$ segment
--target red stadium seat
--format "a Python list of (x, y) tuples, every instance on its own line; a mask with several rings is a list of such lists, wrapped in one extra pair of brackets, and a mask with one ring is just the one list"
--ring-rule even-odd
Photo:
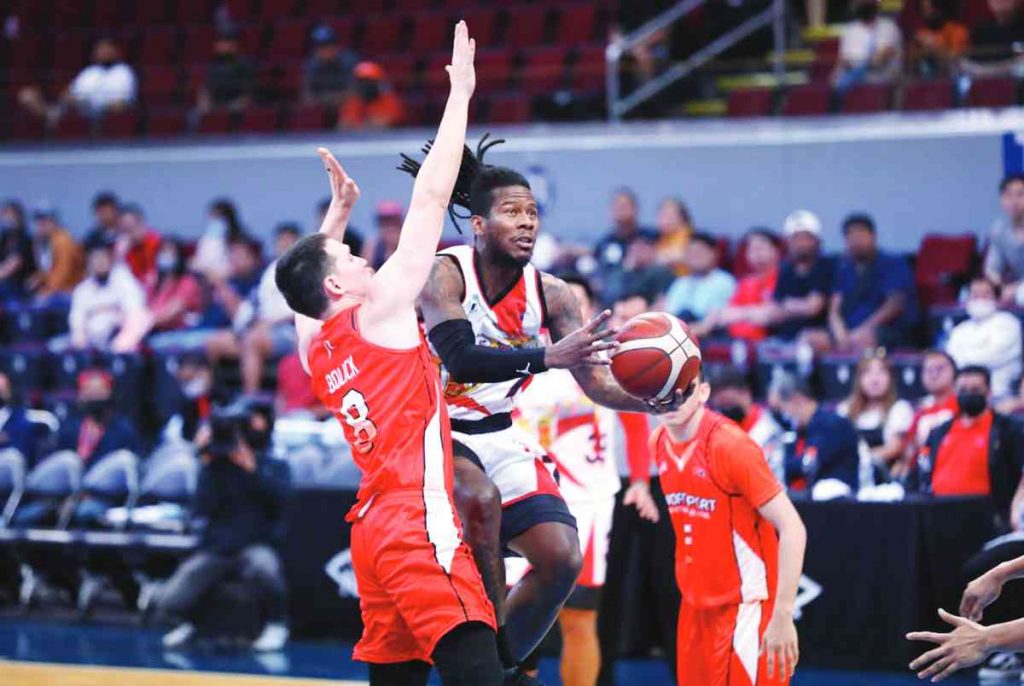
[(253, 57), (261, 55), (264, 44), (267, 31), (267, 27), (263, 25), (251, 25), (243, 28), (240, 33), (239, 40), (240, 48), (243, 54)]
[(269, 86), (271, 95), (279, 100), (294, 101), (299, 98), (303, 86), (304, 68), (302, 64), (293, 64), (286, 67), (274, 69), (275, 73), (272, 76), (272, 80), (263, 84)]
[(53, 52), (52, 66), (54, 70), (77, 71), (82, 69), (90, 62), (89, 55), (91, 48), (89, 37), (85, 32), (79, 31), (61, 32), (53, 42)]
[(171, 5), (171, 15), (174, 21), (180, 25), (193, 25), (208, 24), (212, 21), (213, 10), (211, 0), (172, 0)]
[[(132, 21), (136, 26), (147, 27), (169, 23), (171, 20), (170, 3), (165, 0), (145, 0), (147, 1), (130, 3), (135, 11)], [(178, 1), (174, 0), (174, 4), (177, 5)], [(127, 11), (132, 8), (126, 8)]]
[(850, 89), (843, 98), (843, 111), (849, 113), (864, 113), (884, 111), (889, 109), (891, 95), (889, 86), (885, 84), (863, 84)]
[(472, 36), (477, 42), (478, 47), (493, 46), (497, 43), (496, 35), (498, 24), (498, 10), (484, 7), (480, 7), (459, 12), (460, 17), (466, 21)]
[(790, 89), (786, 95), (782, 110), (783, 114), (787, 116), (804, 116), (823, 115), (828, 113), (830, 108), (831, 88), (825, 84), (808, 84)]
[(264, 20), (277, 21), (291, 19), (295, 17), (298, 6), (297, 0), (262, 0), (260, 11), (260, 15)]
[(310, 29), (309, 22), (299, 22), (281, 23), (275, 26), (268, 52), (270, 59), (274, 61), (300, 61), (306, 57), (306, 44)]
[(512, 55), (506, 50), (499, 49), (478, 52), (476, 56), (476, 71), (478, 87), (484, 92), (490, 92), (507, 88), (512, 71)]
[(968, 233), (959, 235), (943, 234), (925, 234), (918, 250), (915, 273), (915, 280), (920, 301), (925, 307), (956, 302), (959, 288), (966, 280), (973, 269), (977, 248), (977, 237), (973, 234)]
[(521, 75), (521, 88), (528, 95), (533, 96), (550, 94), (565, 84), (567, 49), (562, 47), (554, 46), (533, 50), (524, 60)]
[(184, 39), (184, 49), (182, 60), (186, 66), (192, 66), (205, 65), (211, 61), (213, 53), (213, 43), (216, 37), (215, 29), (211, 26), (194, 26), (187, 29)]
[(392, 14), (390, 15), (382, 15), (366, 18), (364, 26), (362, 48), (371, 59), (373, 55), (383, 52), (394, 52), (405, 48), (401, 44), (404, 20), (402, 16)]
[(433, 9), (436, 4), (435, 0), (395, 0), (394, 9), (401, 13), (413, 13), (425, 10)]
[(54, 138), (62, 140), (87, 138), (91, 133), (91, 122), (86, 118), (74, 112), (67, 112), (58, 122), (52, 133)]
[(49, 66), (42, 58), (43, 50), (43, 41), (40, 35), (22, 35), (9, 44), (10, 65), (14, 69), (23, 69), (34, 72), (37, 68)]
[(142, 65), (163, 65), (168, 66), (175, 64), (180, 44), (177, 29), (171, 27), (147, 29), (142, 38), (139, 59)]
[(88, 26), (92, 18), (89, 9), (90, 4), (76, 0), (54, 0), (50, 21), (52, 25), (61, 28), (80, 28)]
[(417, 14), (415, 19), (411, 46), (411, 50), (416, 53), (422, 53), (442, 49), (446, 44), (450, 43), (453, 27), (447, 14), (439, 12)]
[(325, 20), (330, 18), (335, 15), (343, 14), (343, 5), (348, 4), (337, 0), (308, 0), (306, 4), (306, 8), (305, 12), (306, 16), (316, 21)]
[(99, 130), (100, 137), (109, 138), (118, 138), (122, 139), (134, 137), (138, 133), (140, 126), (140, 118), (138, 112), (134, 110), (126, 110), (124, 111), (105, 114), (100, 121)]
[(253, 12), (253, 0), (224, 0), (223, 5), (226, 7), (228, 16), (232, 22), (239, 23), (247, 22), (252, 18)]
[(549, 7), (545, 5), (522, 5), (506, 8), (505, 13), (506, 20), (505, 25), (504, 45), (514, 48), (527, 47), (540, 44), (547, 41), (548, 36), (547, 31), (548, 27)]
[[(411, 52), (406, 52), (382, 56), (378, 58), (387, 70), (387, 74), (395, 88), (400, 91), (407, 91), (416, 86), (416, 74), (419, 57)], [(479, 54), (476, 59), (478, 84), (479, 84)]]
[(122, 10), (121, 0), (91, 0), (91, 2), (85, 4), (91, 5), (92, 12), (91, 21), (91, 26), (104, 31), (108, 31), (112, 29), (118, 28), (125, 24), (127, 6)]
[(528, 100), (520, 94), (513, 93), (493, 97), (490, 101), (488, 120), (495, 123), (523, 123), (530, 120), (530, 108)]
[(601, 44), (592, 44), (576, 47), (571, 69), (573, 88), (585, 92), (600, 91), (604, 90), (607, 65), (605, 58), (605, 46)]
[(204, 114), (200, 119), (198, 126), (198, 132), (206, 134), (221, 134), (228, 133), (232, 128), (233, 120), (232, 113), (226, 110), (213, 110)]
[(334, 122), (329, 119), (333, 110), (322, 105), (314, 103), (314, 104), (301, 105), (289, 111), (284, 128), (288, 131), (316, 131), (333, 127)]
[(389, 4), (384, 0), (351, 0), (347, 9), (355, 14), (378, 13), (383, 12), (390, 9)]
[(181, 135), (186, 131), (187, 122), (184, 111), (178, 110), (166, 110), (164, 111), (150, 111), (147, 116), (145, 129), (146, 135), (155, 137)]
[(13, 138), (20, 140), (41, 140), (45, 135), (45, 122), (40, 118), (32, 116), (26, 116), (19, 113), (14, 117), (13, 124)]
[(280, 117), (280, 114), (277, 108), (269, 107), (251, 107), (243, 113), (239, 130), (245, 132), (271, 133), (277, 131)]
[(581, 3), (560, 7), (555, 40), (561, 45), (583, 43), (589, 43), (595, 40), (599, 40), (604, 37), (596, 35), (598, 12), (597, 3)]
[(1016, 82), (1012, 79), (1007, 78), (1003, 79), (984, 79), (973, 82), (966, 98), (966, 105), (972, 107), (1006, 107), (1014, 105), (1017, 101), (1017, 89)]
[(744, 117), (767, 116), (772, 113), (774, 101), (774, 90), (766, 88), (736, 89), (729, 94), (727, 108), (728, 117)]
[(356, 36), (358, 24), (355, 18), (332, 19), (327, 22), (335, 32), (339, 45), (346, 47), (352, 47), (356, 42)]
[(919, 111), (948, 109), (953, 106), (952, 86), (948, 81), (942, 80), (919, 81), (906, 85), (903, 95), (902, 109), (908, 111)]
[(144, 103), (149, 107), (156, 105), (161, 106), (177, 101), (180, 97), (180, 76), (177, 70), (171, 67), (159, 66), (161, 67), (147, 67), (139, 80), (141, 96)]

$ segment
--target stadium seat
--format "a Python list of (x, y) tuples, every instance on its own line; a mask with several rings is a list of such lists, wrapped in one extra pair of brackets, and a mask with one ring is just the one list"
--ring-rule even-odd
[[(165, 0), (147, 0), (144, 2), (139, 2), (129, 3), (130, 7), (124, 8), (127, 10), (132, 8), (136, 11), (132, 20), (135, 25), (143, 27), (151, 27), (166, 24), (171, 21), (170, 3)], [(178, 0), (174, 0), (173, 4), (176, 6), (180, 4)]]
[[(358, 24), (356, 19), (352, 17), (346, 17), (344, 18), (332, 18), (327, 22), (331, 27), (335, 33), (339, 44), (345, 46), (355, 46)], [(315, 14), (311, 16), (323, 16)]]
[(77, 378), (80, 373), (94, 364), (94, 357), (90, 352), (84, 351), (69, 350), (48, 356), (47, 365), (49, 373), (48, 387), (56, 391), (74, 391), (77, 386)]
[(526, 98), (519, 94), (506, 94), (493, 97), (490, 101), (490, 105), (487, 116), (488, 120), (497, 123), (526, 123), (530, 118), (530, 110), (529, 103)]
[(161, 65), (169, 68), (176, 63), (180, 43), (177, 29), (169, 27), (148, 28), (143, 35), (139, 58), (142, 65)]
[(48, 313), (45, 308), (25, 306), (8, 310), (5, 317), (6, 341), (12, 344), (39, 343), (46, 340), (48, 336)]
[(365, 25), (368, 29), (363, 32), (363, 38), (361, 49), (371, 55), (379, 53), (394, 52), (405, 49), (401, 42), (405, 18), (399, 15), (391, 14), (365, 18)]
[(922, 239), (917, 255), (915, 270), (915, 281), (919, 299), (923, 307), (929, 308), (935, 305), (956, 303), (959, 290), (965, 283), (975, 266), (977, 251), (977, 239), (974, 234), (967, 233), (958, 235), (942, 234), (926, 234)]
[(254, 0), (224, 0), (223, 5), (226, 9), (228, 17), (233, 23), (243, 23), (252, 19)]
[(595, 40), (600, 40), (605, 37), (597, 35), (598, 6), (594, 3), (580, 3), (571, 5), (566, 5), (559, 8), (556, 35), (556, 40), (561, 44), (570, 44), (589, 43)]
[(314, 103), (301, 105), (289, 110), (286, 116), (284, 129), (290, 131), (318, 131), (330, 128), (328, 117), (328, 109), (322, 105)]
[(898, 352), (889, 356), (893, 371), (894, 378), (896, 382), (899, 396), (908, 400), (915, 401), (921, 398), (926, 394), (921, 379), (921, 367), (923, 355), (916, 353), (908, 353)]
[(126, 17), (121, 5), (121, 0), (91, 0), (87, 5), (91, 5), (92, 15), (90, 21), (92, 27), (100, 30), (106, 32), (119, 27), (125, 22)]
[(855, 369), (860, 358), (855, 355), (847, 355), (833, 354), (822, 357), (818, 366), (818, 376), (822, 401), (829, 403), (837, 402), (849, 396), (854, 382)]
[(260, 8), (260, 16), (265, 20), (274, 22), (295, 17), (299, 2), (296, 0), (262, 0)]
[(415, 18), (410, 51), (418, 54), (438, 50), (440, 46), (450, 43), (453, 27), (447, 14), (440, 12), (419, 13)]
[(1017, 101), (1017, 83), (1012, 79), (1006, 78), (1004, 79), (985, 79), (974, 81), (967, 94), (965, 104), (971, 107), (1006, 107), (1013, 106)]
[(558, 46), (553, 46), (534, 49), (524, 58), (520, 78), (521, 90), (530, 96), (548, 95), (562, 86), (566, 84), (566, 62), (567, 52), (566, 48)]
[(139, 489), (138, 505), (162, 503), (172, 503), (187, 505), (194, 497), (198, 476), (199, 462), (191, 445), (186, 444), (175, 451), (173, 445), (157, 451), (147, 460)]
[(63, 115), (52, 132), (53, 137), (60, 140), (65, 140), (86, 138), (90, 135), (92, 126), (89, 120), (76, 112), (70, 111)]
[(274, 33), (269, 45), (268, 54), (271, 60), (275, 62), (288, 61), (299, 61), (306, 57), (306, 45), (311, 25), (307, 22), (290, 22), (276, 25), (274, 29)]
[(183, 42), (184, 48), (182, 60), (185, 65), (194, 67), (204, 66), (212, 60), (213, 50), (213, 44), (216, 34), (212, 26), (190, 26), (186, 31)]
[(601, 44), (590, 44), (575, 47), (571, 61), (571, 70), (573, 88), (578, 91), (585, 92), (602, 91), (605, 87), (606, 72), (607, 66), (605, 58), (605, 46)]
[(53, 26), (60, 28), (80, 28), (87, 27), (91, 21), (90, 4), (73, 0), (54, 0), (50, 20)]
[(751, 88), (749, 89), (738, 89), (729, 93), (727, 108), (728, 117), (736, 117), (769, 116), (772, 112), (774, 101), (774, 90), (769, 88)]
[(0, 524), (5, 527), (9, 525), (12, 514), (19, 503), (24, 491), (27, 472), (26, 458), (18, 450), (11, 448), (0, 450), (0, 498), (4, 502), (3, 507), (0, 511)]
[(785, 95), (782, 113), (786, 116), (818, 116), (828, 114), (830, 110), (831, 88), (826, 84), (807, 84), (790, 89)]
[(157, 137), (166, 136), (174, 136), (182, 134), (186, 131), (187, 127), (186, 116), (184, 110), (165, 110), (161, 111), (151, 111), (147, 114), (145, 126), (145, 132), (147, 136)]
[(241, 52), (246, 55), (256, 58), (263, 54), (263, 50), (267, 33), (269, 28), (260, 24), (243, 27), (240, 33), (239, 40)]
[(493, 92), (508, 87), (512, 69), (512, 56), (509, 51), (499, 49), (479, 52), (476, 56), (476, 70), (478, 85), (482, 92)]
[(171, 5), (171, 15), (177, 25), (200, 25), (209, 24), (212, 18), (213, 12), (213, 6), (210, 0), (172, 0)]
[(140, 117), (137, 110), (131, 109), (106, 114), (100, 119), (98, 132), (101, 137), (122, 139), (131, 138), (137, 135), (140, 129)]
[(89, 54), (91, 47), (89, 37), (86, 33), (79, 31), (67, 31), (61, 33), (53, 45), (53, 55), (51, 63), (52, 68), (56, 70), (76, 71), (82, 69), (89, 61)]
[[(404, 53), (396, 53), (379, 58), (382, 64), (386, 65), (388, 76), (398, 92), (406, 92), (418, 86), (417, 72), (420, 59), (416, 54), (408, 52)], [(479, 53), (476, 60), (478, 84), (480, 83), (479, 64)]]
[(471, 34), (477, 42), (478, 47), (496, 46), (497, 42), (498, 24), (498, 9), (484, 7), (475, 7), (460, 13), (470, 28)]
[(162, 107), (178, 101), (180, 97), (180, 74), (175, 68), (166, 66), (152, 66), (146, 68), (140, 78), (140, 97), (147, 107)]
[(842, 103), (842, 111), (848, 113), (865, 113), (885, 111), (889, 109), (890, 103), (890, 87), (885, 84), (864, 84), (852, 88), (844, 95)]
[(0, 350), (0, 369), (10, 378), (12, 387), (24, 398), (34, 399), (43, 390), (45, 383), (45, 371), (44, 352), (36, 348), (7, 348)]
[(307, 0), (305, 12), (307, 16), (315, 20), (327, 19), (333, 15), (343, 14), (343, 5), (348, 5), (340, 0)]
[(230, 132), (233, 128), (233, 117), (231, 112), (226, 110), (213, 110), (201, 115), (197, 129), (199, 133), (210, 134), (224, 134)]
[(22, 114), (14, 117), (13, 124), (13, 138), (20, 140), (39, 140), (43, 139), (46, 133), (45, 124), (41, 118), (30, 116), (26, 116)]
[(505, 13), (506, 19), (503, 43), (513, 49), (535, 46), (548, 41), (548, 29), (549, 9), (548, 5), (521, 5), (506, 8)]
[(239, 131), (245, 132), (264, 133), (274, 132), (278, 130), (279, 116), (279, 110), (275, 107), (258, 106), (248, 108), (242, 115)]
[(767, 393), (769, 387), (775, 377), (783, 372), (794, 374), (799, 373), (798, 363), (794, 351), (787, 348), (783, 349), (778, 349), (762, 346), (758, 351), (754, 368), (754, 391), (757, 396), (764, 397)]
[(119, 411), (136, 420), (141, 418), (143, 408), (142, 402), (151, 400), (145, 397), (144, 389), (146, 381), (146, 360), (141, 354), (133, 353), (124, 354), (109, 354), (101, 356), (99, 360), (102, 367), (108, 370), (113, 377), (118, 392), (115, 395), (115, 403)]
[(952, 85), (947, 80), (934, 80), (932, 81), (919, 81), (911, 83), (905, 86), (903, 94), (902, 109), (906, 111), (920, 111), (950, 109), (953, 105)]

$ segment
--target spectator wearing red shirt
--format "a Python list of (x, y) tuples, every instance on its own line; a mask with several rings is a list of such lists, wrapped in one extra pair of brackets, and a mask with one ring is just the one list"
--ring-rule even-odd
[(161, 235), (147, 224), (143, 209), (138, 204), (127, 204), (122, 207), (119, 223), (119, 233), (116, 246), (118, 257), (126, 263), (134, 276), (145, 286), (150, 286), (157, 278), (157, 257), (162, 241)]
[(356, 81), (352, 91), (345, 98), (340, 106), (338, 127), (342, 129), (381, 128), (388, 128), (401, 124), (404, 117), (404, 104), (387, 78), (382, 66), (375, 62), (360, 62), (353, 71)]
[(959, 409), (956, 417), (933, 430), (926, 443), (931, 459), (931, 469), (922, 472), (923, 482), (936, 496), (976, 495), (989, 496), (995, 508), (997, 523), (1001, 529), (1020, 528), (1020, 501), (1021, 474), (1024, 463), (1024, 433), (1019, 423), (1011, 418), (994, 412), (990, 406), (990, 373), (985, 367), (968, 365), (957, 372), (955, 387)]
[(893, 471), (898, 475), (905, 473), (909, 465), (916, 461), (932, 430), (954, 418), (959, 412), (955, 388), (956, 364), (948, 354), (940, 350), (934, 349), (926, 352), (923, 359), (921, 373), (922, 385), (929, 395), (924, 398), (916, 412), (907, 435), (904, 463)]
[(205, 305), (203, 289), (197, 278), (186, 270), (186, 261), (181, 243), (177, 239), (170, 238), (164, 241), (156, 258), (156, 276), (147, 289), (147, 301), (151, 316), (151, 329), (155, 331), (167, 331), (185, 328), (195, 325), (198, 321)]
[(747, 260), (753, 272), (740, 279), (728, 306), (711, 314), (692, 328), (698, 336), (706, 335), (718, 328), (726, 327), (730, 338), (759, 341), (766, 337), (768, 325), (774, 313), (773, 296), (778, 277), (780, 254), (778, 237), (770, 230), (758, 228), (749, 232), (745, 238)]

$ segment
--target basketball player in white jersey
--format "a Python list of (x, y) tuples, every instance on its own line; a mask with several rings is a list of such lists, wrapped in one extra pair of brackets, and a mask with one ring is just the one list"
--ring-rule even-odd
[[(482, 164), (486, 147), (482, 141), (475, 156), (467, 147), (451, 204), (468, 209), (475, 243), (441, 251), (419, 301), (430, 342), (441, 361), (456, 457), (456, 500), (469, 542), (499, 619), (499, 650), (510, 671), (510, 683), (531, 683), (511, 673), (547, 633), (574, 586), (583, 564), (575, 523), (557, 487), (544, 450), (527, 433), (513, 426), (511, 415), (517, 393), (525, 388), (533, 375), (554, 368), (568, 368), (589, 399), (605, 407), (628, 412), (648, 412), (662, 409), (630, 396), (615, 383), (599, 353), (613, 347), (598, 330), (610, 313), (604, 312), (585, 326), (573, 292), (561, 279), (538, 271), (530, 263), (539, 226), (538, 207), (526, 178), (512, 169)], [(529, 561), (532, 571), (505, 596), (504, 548)], [(406, 156), (403, 169), (415, 176), (419, 165)], [(546, 328), (553, 344), (544, 347), (542, 333)]]
[[(621, 485), (616, 457), (623, 456), (631, 464), (635, 453), (643, 453), (648, 461), (649, 420), (646, 415), (614, 411), (594, 404), (584, 393), (569, 371), (559, 369), (537, 376), (516, 401), (516, 422), (538, 440), (558, 470), (560, 491), (576, 521), (584, 563), (576, 586), (558, 617), (562, 638), (561, 675), (564, 686), (593, 686), (597, 681), (601, 663), (597, 626), (598, 607), (607, 572), (607, 557), (616, 494)], [(584, 319), (593, 316), (593, 296), (589, 282), (580, 277), (568, 276), (564, 278), (579, 302)], [(507, 558), (506, 562), (507, 584), (516, 584), (530, 569), (524, 558)]]

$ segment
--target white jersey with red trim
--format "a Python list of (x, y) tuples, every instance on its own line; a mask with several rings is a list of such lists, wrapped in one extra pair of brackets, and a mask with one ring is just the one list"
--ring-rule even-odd
[[(516, 422), (537, 439), (557, 468), (560, 474), (559, 487), (567, 503), (571, 504), (612, 496), (618, 492), (621, 484), (615, 454), (626, 445), (619, 432), (619, 413), (596, 405), (586, 396), (568, 370), (555, 369), (536, 376), (528, 389), (521, 393), (516, 403)], [(641, 446), (646, 439), (645, 435), (640, 441)]]
[[(493, 302), (488, 302), (481, 285), (473, 248), (469, 246), (456, 246), (438, 253), (455, 261), (462, 274), (464, 286), (463, 308), (473, 330), (476, 344), (502, 349), (538, 348), (542, 345), (541, 331), (545, 323), (546, 316), (539, 271), (528, 263), (524, 268), (520, 278)], [(512, 412), (515, 396), (530, 383), (532, 370), (525, 369), (521, 378), (495, 383), (456, 383), (442, 366), (441, 373), (445, 397), (451, 418), (455, 420), (479, 420), (495, 414)]]

